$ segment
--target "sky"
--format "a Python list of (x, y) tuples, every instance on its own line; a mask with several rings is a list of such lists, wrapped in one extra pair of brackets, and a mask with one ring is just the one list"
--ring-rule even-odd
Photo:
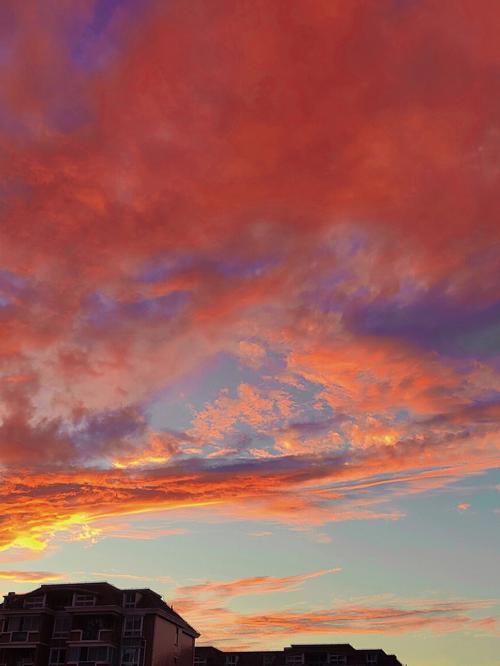
[(500, 187), (499, 6), (497, 0), (47, 0), (3, 0), (0, 6), (0, 592), (29, 590), (44, 582), (107, 580), (121, 587), (152, 587), (202, 633), (199, 643), (241, 649), (280, 648), (293, 642), (350, 642), (356, 647), (380, 647), (412, 666), (494, 666), (500, 650), (500, 473)]

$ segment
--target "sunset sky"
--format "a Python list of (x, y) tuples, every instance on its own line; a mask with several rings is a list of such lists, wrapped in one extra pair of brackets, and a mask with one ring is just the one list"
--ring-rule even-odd
[(280, 648), (293, 642), (350, 642), (357, 647), (381, 647), (411, 666), (495, 666), (500, 655), (500, 185), (500, 4), (495, 0), (2, 0), (0, 7), (0, 476), (0, 593), (27, 591), (46, 581), (107, 580), (121, 587), (152, 587), (202, 633), (199, 643), (246, 649)]

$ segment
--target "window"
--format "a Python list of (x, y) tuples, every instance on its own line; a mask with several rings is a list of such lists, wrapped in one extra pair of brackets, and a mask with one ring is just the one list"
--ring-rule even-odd
[(143, 616), (139, 615), (130, 615), (125, 617), (124, 628), (124, 636), (127, 637), (142, 636)]
[(105, 616), (89, 614), (73, 628), (81, 630), (81, 640), (99, 640), (99, 631), (111, 628), (110, 617)]
[(206, 666), (207, 661), (205, 657), (203, 657), (195, 655), (194, 660), (194, 666)]
[(59, 615), (55, 617), (54, 623), (53, 636), (56, 637), (64, 637), (68, 635), (71, 629), (72, 620), (69, 614)]
[(88, 652), (89, 660), (93, 662), (111, 662), (111, 648), (98, 646), (100, 647), (89, 647)]
[(37, 631), (39, 628), (39, 617), (36, 615), (29, 615), (31, 616), (26, 616), (22, 618), (22, 630), (27, 631)]
[(176, 631), (175, 644), (177, 646), (179, 645), (179, 641), (180, 629), (177, 625), (176, 627)]
[(226, 657), (225, 662), (226, 666), (236, 666), (238, 662), (239, 658), (239, 655), (226, 655)]
[(6, 630), (11, 632), (14, 631), (20, 631), (21, 629), (22, 620), (23, 618), (19, 616), (12, 616), (14, 617), (7, 618), (6, 621)]
[(13, 632), (18, 632), (37, 631), (39, 627), (39, 617), (36, 615), (31, 615), (27, 616), (13, 616), (8, 619), (8, 631)]
[(70, 650), (68, 662), (75, 663), (79, 662), (108, 663), (112, 660), (112, 649), (105, 646), (97, 646), (93, 647), (72, 647)]
[(94, 606), (95, 604), (95, 596), (91, 594), (75, 594), (73, 600), (73, 606), (83, 607)]
[(329, 664), (343, 665), (347, 663), (347, 655), (329, 654)]
[[(19, 656), (15, 661), (15, 666), (30, 666), (33, 664), (34, 660), (32, 653), (31, 655), (32, 656), (24, 654), (26, 655)], [(23, 652), (25, 652), (24, 649)]]
[(378, 661), (378, 655), (376, 654), (367, 654), (366, 657), (366, 663), (369, 664), (376, 664)]
[(301, 652), (301, 654), (290, 654), (286, 656), (286, 664), (303, 664), (304, 662), (304, 656)]
[(45, 598), (44, 594), (39, 596), (34, 596), (28, 597), (24, 599), (24, 608), (29, 609), (42, 608), (45, 604)]
[(49, 664), (56, 665), (65, 664), (66, 660), (66, 648), (51, 648), (49, 658)]
[(140, 648), (134, 647), (126, 648), (123, 649), (121, 662), (123, 666), (139, 666), (140, 662), (141, 651)]
[(134, 608), (136, 607), (137, 597), (137, 593), (134, 591), (128, 591), (124, 593), (124, 595), (123, 604), (125, 608)]
[(307, 666), (326, 666), (328, 663), (328, 653), (314, 650), (315, 651), (309, 651), (304, 654), (304, 661)]

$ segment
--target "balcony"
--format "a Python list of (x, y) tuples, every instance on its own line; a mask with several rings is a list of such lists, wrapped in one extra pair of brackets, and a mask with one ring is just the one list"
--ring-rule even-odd
[(45, 595), (40, 595), (42, 596), (29, 597), (25, 599), (23, 604), (25, 609), (39, 609), (45, 607), (46, 600)]
[(4, 645), (24, 643), (34, 643), (40, 641), (40, 635), (39, 631), (14, 631), (10, 632), (4, 632), (0, 633), (0, 645)]
[(78, 647), (71, 647), (67, 659), (67, 664), (71, 664), (73, 666), (96, 666), (99, 664), (106, 665), (114, 663), (115, 648), (107, 646), (86, 646)]
[(95, 595), (91, 594), (74, 594), (72, 602), (72, 607), (82, 608), (89, 607), (94, 607), (96, 603), (96, 599)]
[(52, 636), (52, 638), (57, 639), (69, 639), (70, 630), (69, 629), (67, 630), (54, 630)]
[(101, 664), (103, 665), (107, 665), (111, 664), (111, 659), (110, 659), (106, 661), (77, 661), (79, 662), (73, 661), (67, 663), (73, 666), (97, 666)]
[(115, 642), (114, 630), (110, 629), (87, 628), (85, 629), (74, 629), (69, 632), (69, 642), (73, 643), (88, 642), (96, 642), (111, 643)]
[(11, 642), (26, 642), (28, 641), (29, 633), (28, 631), (13, 631), (11, 634)]

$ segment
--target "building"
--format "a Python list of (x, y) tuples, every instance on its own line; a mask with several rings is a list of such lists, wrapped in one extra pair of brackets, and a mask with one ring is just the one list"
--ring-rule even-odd
[(199, 634), (151, 589), (120, 589), (106, 582), (44, 585), (26, 594), (8, 593), (0, 607), (0, 666), (192, 666), (194, 657), (194, 643)]
[(194, 666), (280, 666), (284, 665), (284, 651), (223, 651), (211, 646), (195, 647), (195, 655)]
[(280, 651), (222, 651), (210, 646), (196, 647), (194, 666), (331, 666), (335, 665), (350, 666), (403, 666), (395, 655), (388, 655), (381, 649), (355, 649), (349, 644), (308, 644), (304, 645), (292, 645)]

